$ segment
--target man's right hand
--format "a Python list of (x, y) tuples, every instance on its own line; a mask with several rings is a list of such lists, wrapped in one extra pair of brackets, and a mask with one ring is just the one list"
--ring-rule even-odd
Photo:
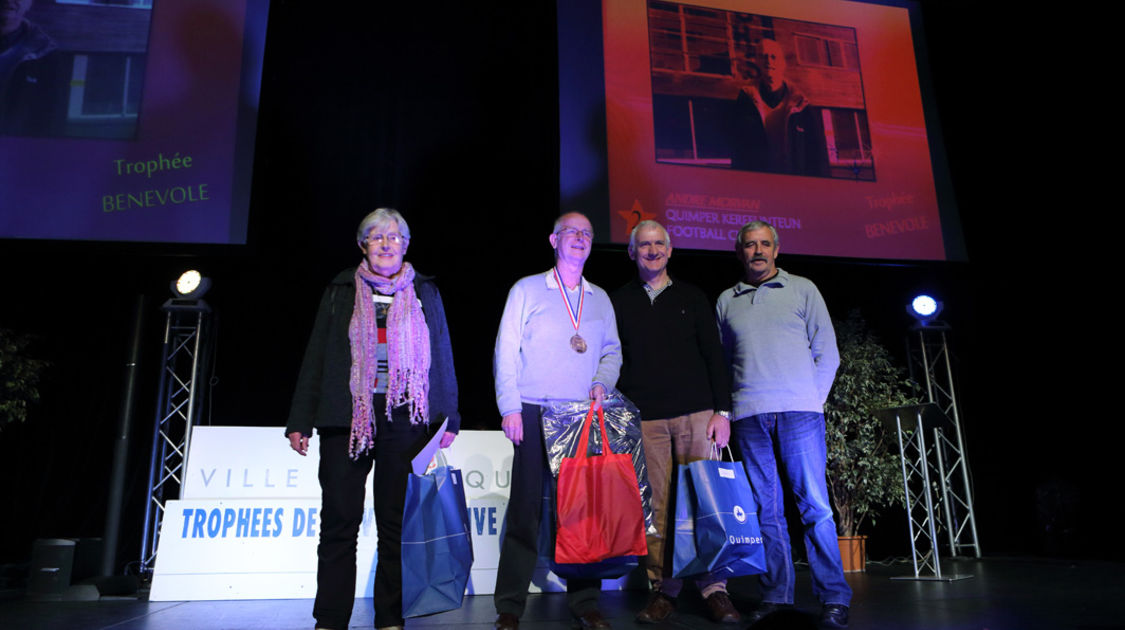
[(299, 454), (306, 457), (308, 451), (309, 437), (298, 431), (289, 433), (287, 437), (289, 438), (291, 448)]
[(519, 445), (523, 439), (523, 430), (522, 413), (518, 412), (503, 416), (502, 429), (506, 437), (515, 445)]
[(709, 440), (713, 441), (718, 448), (724, 448), (728, 446), (730, 438), (730, 422), (728, 418), (718, 413), (714, 413), (710, 419), (706, 428), (706, 434)]

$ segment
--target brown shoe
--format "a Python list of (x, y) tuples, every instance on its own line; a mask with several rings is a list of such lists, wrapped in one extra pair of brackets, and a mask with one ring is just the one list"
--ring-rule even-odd
[(611, 628), (610, 623), (604, 617), (600, 611), (593, 610), (582, 614), (575, 616), (575, 627), (585, 630), (606, 630)]
[(519, 624), (519, 618), (515, 615), (508, 613), (500, 613), (497, 618), (494, 624), (495, 630), (518, 630)]
[(727, 593), (722, 591), (717, 591), (705, 599), (711, 620), (717, 623), (730, 624), (738, 624), (742, 618), (733, 605)]
[(675, 600), (658, 591), (653, 593), (646, 607), (639, 612), (635, 618), (637, 622), (647, 624), (654, 624), (665, 620), (671, 615), (675, 608)]

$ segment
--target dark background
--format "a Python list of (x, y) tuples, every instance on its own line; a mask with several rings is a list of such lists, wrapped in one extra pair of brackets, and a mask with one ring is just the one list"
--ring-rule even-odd
[[(556, 41), (553, 3), (352, 5), (274, 0), (268, 30), (248, 246), (227, 248), (64, 242), (0, 241), (4, 283), (0, 325), (38, 336), (31, 353), (52, 362), (28, 422), (0, 431), (0, 473), (6, 491), (0, 563), (26, 562), (33, 538), (101, 536), (134, 297), (146, 293), (149, 302), (118, 568), (138, 558), (163, 318), (168, 281), (192, 266), (215, 279), (207, 300), (216, 311), (217, 343), (208, 417), (213, 424), (282, 425), (319, 294), (334, 273), (359, 261), (352, 234), (360, 217), (378, 205), (397, 206), (410, 222), (413, 238), (407, 257), (420, 271), (437, 276), (450, 321), (465, 429), (498, 429), (491, 379), (491, 350), (504, 299), (513, 280), (551, 265), (547, 236), (558, 207)], [(783, 246), (780, 266), (815, 280), (837, 318), (857, 307), (899, 355), (909, 323), (903, 307), (916, 290), (929, 290), (945, 301), (983, 549), (990, 554), (1040, 554), (1125, 559), (1105, 534), (1123, 513), (1116, 497), (1116, 412), (1107, 385), (1113, 343), (1105, 322), (1090, 317), (1107, 311), (1109, 299), (1091, 292), (1090, 275), (1076, 264), (1083, 245), (1067, 226), (1084, 210), (1073, 202), (1085, 166), (1072, 129), (1084, 125), (1081, 102), (1065, 117), (1053, 108), (1083, 99), (1081, 91), (1058, 89), (1066, 59), (1044, 43), (1036, 17), (964, 0), (922, 3), (937, 103), (969, 253), (970, 263), (893, 264), (787, 256)], [(713, 297), (739, 278), (733, 254), (675, 251), (672, 272), (702, 287)], [(587, 278), (612, 290), (635, 271), (621, 246), (596, 247), (586, 268)], [(890, 511), (874, 528), (872, 558), (910, 553), (901, 512)]]

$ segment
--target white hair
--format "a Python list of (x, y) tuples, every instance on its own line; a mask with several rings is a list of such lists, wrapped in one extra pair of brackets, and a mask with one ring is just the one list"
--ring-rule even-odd
[(405, 242), (409, 242), (410, 238), (410, 231), (407, 223), (403, 217), (397, 210), (390, 208), (383, 207), (375, 210), (364, 217), (361, 221), (357, 230), (357, 244), (362, 246), (364, 240), (374, 227), (393, 221), (397, 224), (398, 230)]
[(642, 228), (651, 227), (657, 228), (663, 233), (666, 246), (671, 246), (671, 241), (670, 236), (665, 227), (657, 221), (651, 220), (642, 220), (633, 229), (630, 234), (628, 246), (628, 251), (631, 255), (635, 254), (636, 248), (636, 236)]

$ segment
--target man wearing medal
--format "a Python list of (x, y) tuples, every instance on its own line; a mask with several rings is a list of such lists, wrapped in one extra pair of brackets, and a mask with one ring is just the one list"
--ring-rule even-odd
[[(510, 290), (501, 320), (494, 352), (494, 375), (496, 395), (504, 432), (514, 445), (511, 486), (494, 599), (498, 615), (495, 625), (498, 630), (516, 630), (525, 605), (528, 589), (537, 562), (542, 486), (549, 473), (540, 422), (543, 405), (550, 401), (594, 400), (598, 405), (616, 384), (622, 359), (614, 312), (607, 292), (583, 279), (582, 270), (591, 250), (593, 234), (591, 223), (583, 214), (571, 213), (559, 217), (548, 240), (555, 252), (556, 265), (547, 272), (522, 278)], [(601, 580), (570, 579), (567, 585), (569, 607), (582, 628), (606, 628), (610, 626), (598, 609)]]

